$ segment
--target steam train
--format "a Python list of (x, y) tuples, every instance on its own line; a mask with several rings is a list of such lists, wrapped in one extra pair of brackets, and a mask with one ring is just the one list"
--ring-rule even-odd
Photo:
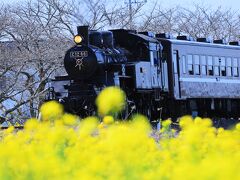
[(57, 100), (63, 104), (66, 111), (77, 114), (82, 117), (96, 114), (95, 99), (98, 93), (104, 88), (108, 86), (119, 86), (126, 92), (127, 100), (127, 105), (122, 114), (122, 118), (127, 118), (133, 113), (141, 113), (147, 116), (151, 120), (169, 117), (178, 117), (187, 114), (195, 116), (210, 117), (222, 117), (235, 118), (240, 117), (240, 47), (238, 42), (231, 42), (227, 45), (221, 40), (215, 40), (211, 43), (205, 38), (199, 38), (195, 41), (190, 39), (186, 36), (177, 36), (177, 38), (172, 38), (167, 34), (155, 34), (151, 32), (138, 32), (134, 30), (117, 29), (106, 31), (101, 31), (89, 30), (87, 26), (78, 26), (78, 33), (75, 37), (75, 45), (66, 52), (64, 60), (64, 66), (68, 75), (55, 77), (51, 82), (51, 86), (47, 98), (48, 100), (53, 99)]

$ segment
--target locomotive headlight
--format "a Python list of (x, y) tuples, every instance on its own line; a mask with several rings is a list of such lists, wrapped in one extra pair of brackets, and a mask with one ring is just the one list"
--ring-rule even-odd
[(76, 44), (80, 44), (83, 40), (83, 39), (80, 35), (76, 35), (75, 37), (74, 35), (74, 41)]

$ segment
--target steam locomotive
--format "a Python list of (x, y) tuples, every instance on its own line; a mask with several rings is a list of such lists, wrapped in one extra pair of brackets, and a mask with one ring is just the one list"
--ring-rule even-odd
[(95, 99), (98, 93), (104, 88), (108, 86), (119, 86), (126, 92), (127, 100), (127, 105), (122, 114), (122, 118), (127, 118), (133, 113), (141, 113), (147, 116), (151, 120), (169, 117), (178, 117), (186, 114), (190, 114), (194, 116), (211, 117), (240, 117), (240, 47), (238, 42), (230, 42), (228, 45), (221, 40), (215, 40), (211, 43), (205, 38), (198, 38), (195, 42), (186, 36), (177, 36), (177, 38), (172, 38), (167, 34), (155, 34), (151, 32), (138, 32), (134, 30), (117, 29), (106, 31), (99, 31), (89, 30), (87, 26), (78, 26), (78, 33), (75, 37), (75, 41), (76, 45), (67, 51), (64, 60), (64, 65), (68, 76), (56, 76), (51, 82), (51, 86), (47, 98), (48, 100), (52, 99), (59, 100), (64, 106), (66, 111), (77, 114), (82, 117), (96, 114)]

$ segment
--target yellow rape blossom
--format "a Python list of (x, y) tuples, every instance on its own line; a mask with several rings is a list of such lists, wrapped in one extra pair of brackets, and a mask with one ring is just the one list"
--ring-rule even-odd
[(239, 122), (236, 126), (236, 129), (240, 131), (240, 124)]
[(13, 127), (15, 126), (9, 126), (5, 131), (6, 134), (9, 134), (13, 132), (15, 128)]
[(39, 124), (37, 119), (36, 118), (32, 118), (30, 119), (25, 123), (24, 128), (27, 130), (33, 130), (37, 129), (37, 128)]
[(62, 105), (55, 101), (49, 101), (42, 105), (40, 109), (41, 115), (42, 120), (45, 121), (54, 120), (62, 116), (63, 114), (63, 109)]
[(193, 121), (192, 117), (190, 116), (185, 116), (181, 118), (179, 124), (182, 129), (183, 127), (183, 129), (188, 127), (192, 125)]
[(172, 121), (170, 119), (166, 119), (168, 120), (162, 121), (162, 126), (165, 127), (169, 127), (171, 125)]
[[(152, 130), (146, 117), (139, 115), (134, 116), (129, 122), (121, 122), (105, 128), (98, 128), (114, 118), (110, 116), (105, 116), (105, 122), (99, 124), (98, 117), (88, 117), (84, 119), (79, 123), (75, 123), (75, 116), (64, 114), (54, 122), (65, 122), (68, 117), (70, 123), (66, 125), (57, 123), (46, 123), (40, 122), (36, 119), (31, 119), (26, 122), (24, 129), (17, 132), (10, 128), (3, 133), (0, 142), (0, 179), (80, 179), (146, 179), (193, 179), (197, 177), (197, 179), (239, 179), (240, 175), (238, 168), (240, 157), (239, 149), (240, 145), (239, 141), (240, 133), (237, 129), (238, 125), (232, 130), (224, 130), (220, 128), (216, 131), (206, 119), (196, 118), (194, 120), (187, 116), (181, 119), (184, 128), (179, 132), (170, 129), (168, 133), (176, 133), (175, 136), (160, 135), (159, 140), (153, 138), (151, 134)], [(167, 120), (163, 122), (163, 128), (170, 128), (171, 121)]]
[(67, 113), (63, 115), (62, 118), (64, 124), (67, 125), (72, 126), (77, 125), (78, 121), (79, 123), (79, 118), (77, 116), (70, 114)]
[(105, 116), (103, 119), (104, 124), (110, 124), (114, 123), (114, 118), (111, 116)]
[(96, 100), (96, 104), (98, 108), (98, 111), (101, 116), (107, 115), (112, 113), (116, 113), (124, 109), (125, 105), (125, 101), (126, 97), (124, 92), (118, 87), (108, 87), (101, 91)]

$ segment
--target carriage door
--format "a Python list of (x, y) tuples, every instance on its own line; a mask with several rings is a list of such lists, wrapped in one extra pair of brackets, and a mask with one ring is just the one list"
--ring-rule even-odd
[(178, 50), (174, 50), (173, 53), (173, 77), (174, 89), (173, 94), (174, 92), (174, 96), (176, 99), (180, 99), (180, 88), (179, 75), (180, 77), (179, 68), (179, 59)]

